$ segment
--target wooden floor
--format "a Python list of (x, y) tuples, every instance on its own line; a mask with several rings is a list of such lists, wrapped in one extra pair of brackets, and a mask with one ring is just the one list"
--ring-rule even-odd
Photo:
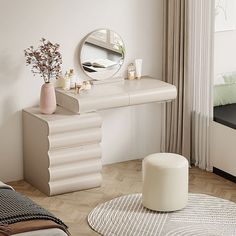
[[(53, 213), (64, 221), (69, 227), (72, 236), (99, 235), (90, 229), (87, 223), (86, 218), (89, 212), (97, 205), (116, 197), (124, 195), (124, 194), (137, 193), (141, 192), (141, 161), (130, 161), (117, 164), (110, 165), (103, 167), (103, 177), (104, 179), (102, 187), (98, 188), (61, 195), (53, 197), (48, 197), (43, 194), (31, 186), (27, 183), (23, 181), (14, 182), (10, 183), (16, 190), (26, 195), (39, 204)], [(196, 168), (190, 168), (190, 178), (189, 191), (196, 193), (203, 193), (227, 199), (236, 202), (236, 184), (226, 180), (212, 173), (206, 172)]]

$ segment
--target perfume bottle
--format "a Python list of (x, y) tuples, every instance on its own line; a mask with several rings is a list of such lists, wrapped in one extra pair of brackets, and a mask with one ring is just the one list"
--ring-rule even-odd
[(63, 89), (66, 90), (70, 90), (70, 76), (69, 72), (66, 72), (65, 75), (64, 80), (64, 84)]
[(135, 79), (135, 67), (133, 63), (130, 63), (128, 66), (128, 80), (132, 80)]

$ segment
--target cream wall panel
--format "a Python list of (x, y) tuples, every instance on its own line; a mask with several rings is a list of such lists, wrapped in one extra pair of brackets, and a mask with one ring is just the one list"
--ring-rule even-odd
[[(102, 140), (101, 144), (102, 148), (102, 160), (103, 164), (108, 164), (130, 160), (143, 158), (148, 155), (152, 153), (159, 152), (160, 136), (155, 134), (157, 134), (161, 131), (161, 117), (157, 114), (161, 114), (161, 104), (155, 104), (147, 104), (122, 108), (118, 108), (107, 110), (99, 111), (99, 114), (103, 117), (102, 134)], [(151, 116), (148, 114), (152, 113)]]

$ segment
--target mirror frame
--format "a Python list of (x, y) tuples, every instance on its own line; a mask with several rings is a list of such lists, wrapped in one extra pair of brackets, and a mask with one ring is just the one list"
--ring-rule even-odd
[[(92, 31), (85, 36), (81, 42), (80, 47), (79, 57), (79, 61), (80, 67), (82, 71), (86, 76), (87, 77), (91, 80), (103, 81), (114, 78), (114, 77), (121, 69), (124, 63), (126, 56), (126, 47), (122, 37), (115, 31), (108, 28), (99, 28), (97, 29), (96, 29)], [(101, 30), (109, 30), (115, 32), (119, 37), (122, 41), (124, 49), (123, 59), (123, 63), (121, 64), (119, 68), (114, 74), (107, 78), (102, 80), (98, 80), (88, 75), (84, 69), (82, 64), (81, 57), (83, 49), (84, 44), (85, 46), (86, 40), (87, 40), (89, 36), (98, 31), (100, 31)]]

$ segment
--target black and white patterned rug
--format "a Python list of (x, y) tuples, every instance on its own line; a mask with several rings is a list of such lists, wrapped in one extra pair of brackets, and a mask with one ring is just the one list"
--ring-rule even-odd
[(132, 194), (116, 198), (98, 206), (92, 210), (88, 217), (88, 222), (91, 228), (102, 235), (107, 236), (236, 236), (236, 204), (230, 201), (203, 194), (189, 194), (188, 206), (184, 209), (179, 211), (166, 213), (161, 213), (149, 210), (142, 206), (142, 194)]

